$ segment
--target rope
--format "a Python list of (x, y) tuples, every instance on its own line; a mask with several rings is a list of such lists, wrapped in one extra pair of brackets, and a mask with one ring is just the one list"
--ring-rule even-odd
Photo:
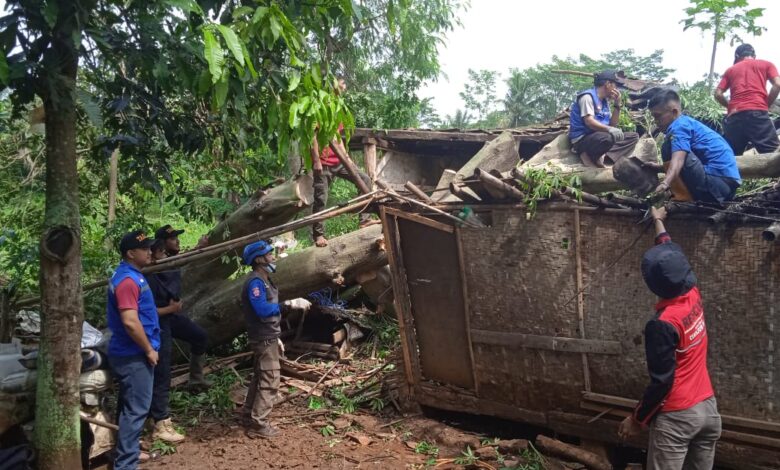
[(334, 293), (330, 287), (326, 287), (319, 291), (313, 292), (307, 296), (317, 304), (323, 307), (328, 307), (337, 309), (342, 310), (346, 310), (347, 303), (344, 299), (335, 300), (337, 301), (332, 300)]

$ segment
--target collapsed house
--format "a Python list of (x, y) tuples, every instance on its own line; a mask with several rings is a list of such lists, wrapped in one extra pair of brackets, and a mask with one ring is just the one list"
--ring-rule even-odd
[[(648, 224), (638, 224), (648, 206), (620, 191), (601, 196), (556, 191), (531, 212), (523, 184), (523, 170), (537, 166), (580, 175), (584, 188), (597, 192), (621, 189), (622, 184), (609, 169), (585, 169), (570, 151), (560, 128), (551, 127), (548, 133), (522, 130), (502, 134), (413, 131), (356, 132), (368, 145), (386, 145), (385, 158), (377, 166), (377, 175), (399, 190), (404, 186), (430, 208), (399, 200), (383, 205), (381, 211), (401, 333), (407, 398), (427, 407), (499, 417), (548, 428), (565, 435), (616, 445), (618, 422), (631, 412), (648, 381), (643, 340), (644, 323), (651, 317), (656, 299), (645, 286), (638, 266), (643, 252), (654, 243)], [(723, 420), (723, 435), (718, 445), (717, 464), (733, 468), (780, 468), (780, 404), (776, 392), (778, 372), (773, 356), (779, 333), (774, 325), (775, 289), (780, 278), (777, 247), (780, 191), (776, 185), (761, 194), (717, 210), (690, 203), (671, 204), (667, 226), (673, 239), (683, 247), (698, 277), (708, 324), (710, 371)], [(739, 167), (746, 177), (776, 177), (779, 154), (738, 156)], [(440, 212), (464, 214), (463, 207), (469, 207), (477, 223), (458, 223)], [(637, 146), (639, 158), (656, 158), (654, 141)], [(478, 137), (488, 142), (473, 158), (465, 158)], [(647, 433), (627, 444), (645, 448)], [(418, 163), (393, 167), (396, 159)]]

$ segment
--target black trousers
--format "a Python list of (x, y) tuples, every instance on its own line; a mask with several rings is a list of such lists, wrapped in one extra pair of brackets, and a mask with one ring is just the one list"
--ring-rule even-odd
[(190, 319), (182, 314), (168, 314), (159, 317), (161, 340), (160, 348), (158, 352), (158, 363), (154, 370), (154, 382), (150, 415), (156, 422), (166, 419), (170, 416), (169, 399), (170, 391), (173, 339), (181, 340), (190, 344), (190, 354), (197, 356), (205, 353), (207, 346), (207, 333), (199, 326)]
[(619, 142), (615, 142), (611, 134), (607, 132), (597, 131), (586, 135), (574, 145), (574, 151), (579, 155), (584, 152), (588, 154), (594, 161), (599, 159), (604, 154), (613, 164), (622, 158), (631, 156), (639, 139), (639, 135), (635, 132), (625, 132), (623, 141)]
[(733, 114), (727, 117), (724, 126), (724, 136), (732, 148), (735, 155), (742, 155), (750, 142), (759, 153), (770, 153), (776, 151), (780, 145), (780, 141), (773, 123), (766, 111), (741, 111)]
[[(350, 174), (342, 164), (334, 166), (329, 166), (323, 165), (323, 170), (321, 174), (315, 173), (313, 185), (314, 191), (313, 214), (322, 211), (326, 207), (329, 194), (330, 185), (335, 177), (341, 178), (354, 183)], [(312, 225), (312, 235), (314, 239), (325, 234), (323, 222), (318, 222)], [(370, 189), (372, 185), (370, 178), (363, 172), (358, 169), (358, 174), (361, 179), (366, 185)], [(359, 217), (361, 223), (368, 222), (371, 218), (369, 213), (361, 212)]]
[(700, 201), (719, 204), (733, 199), (739, 184), (736, 180), (726, 177), (711, 175), (707, 174), (701, 161), (695, 154), (689, 152), (686, 157), (684, 165), (681, 171), (680, 176), (691, 194), (696, 201)]

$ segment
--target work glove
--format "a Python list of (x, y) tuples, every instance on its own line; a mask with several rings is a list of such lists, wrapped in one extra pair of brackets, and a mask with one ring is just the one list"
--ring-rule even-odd
[(284, 344), (280, 338), (277, 338), (278, 344), (280, 351), (281, 355), (283, 356), (285, 352), (285, 349)]
[(296, 299), (287, 300), (283, 303), (287, 308), (294, 309), (309, 310), (312, 305), (308, 300), (301, 298), (294, 298)]
[(623, 132), (620, 128), (614, 127), (608, 127), (608, 131), (613, 138), (615, 142), (619, 142), (623, 141), (625, 137)]

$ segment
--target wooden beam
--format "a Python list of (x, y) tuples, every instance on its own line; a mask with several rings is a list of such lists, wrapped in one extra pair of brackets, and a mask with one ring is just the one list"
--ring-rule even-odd
[[(721, 417), (723, 424), (731, 426), (760, 431), (767, 431), (780, 434), (780, 423), (722, 414)], [(583, 399), (591, 402), (604, 404), (627, 409), (634, 409), (637, 405), (638, 401), (633, 399), (608, 395), (589, 392), (582, 392)]]
[(511, 347), (548, 350), (564, 352), (601, 354), (610, 355), (619, 355), (623, 353), (622, 346), (619, 341), (609, 341), (563, 337), (546, 336), (518, 333), (492, 331), (473, 329), (471, 333), (472, 341), (478, 343)]
[(373, 182), (376, 178), (377, 152), (377, 145), (372, 142), (364, 142), (363, 153), (364, 151), (364, 161), (366, 172), (371, 180)]

